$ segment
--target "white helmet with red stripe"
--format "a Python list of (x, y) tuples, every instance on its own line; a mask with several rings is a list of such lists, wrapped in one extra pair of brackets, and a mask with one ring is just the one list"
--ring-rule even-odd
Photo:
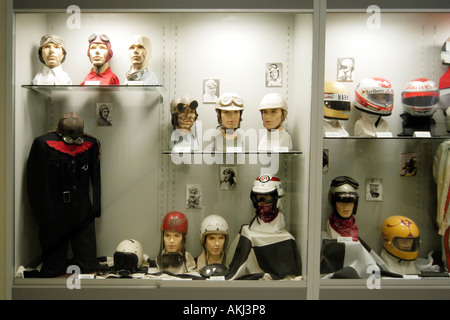
[(432, 80), (425, 78), (417, 78), (407, 83), (403, 92), (402, 93), (402, 102), (404, 111), (409, 114), (413, 116), (417, 116), (421, 117), (430, 116), (436, 111), (437, 105), (439, 102), (439, 91), (436, 85)]
[(383, 78), (372, 77), (362, 80), (358, 85), (355, 91), (355, 107), (361, 111), (381, 116), (389, 116), (392, 112), (394, 104), (394, 91), (389, 81)]

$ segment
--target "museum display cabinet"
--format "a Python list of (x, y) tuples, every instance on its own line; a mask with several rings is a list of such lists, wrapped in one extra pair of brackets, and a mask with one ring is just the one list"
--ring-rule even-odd
[[(448, 299), (450, 295), (448, 271), (433, 274), (398, 277), (370, 274), (368, 269), (361, 271), (358, 278), (337, 279), (329, 272), (323, 272), (323, 245), (330, 208), (328, 193), (331, 181), (338, 176), (349, 176), (359, 182), (359, 201), (355, 217), (365, 249), (380, 254), (382, 249), (381, 224), (390, 215), (404, 215), (414, 220), (420, 229), (420, 260), (444, 248), (437, 227), (437, 185), (433, 175), (433, 164), (439, 146), (448, 140), (445, 107), (438, 107), (433, 116), (435, 127), (429, 136), (421, 131), (414, 136), (398, 135), (402, 130), (402, 91), (406, 83), (416, 78), (430, 78), (437, 83), (448, 68), (440, 60), (442, 45), (450, 35), (450, 16), (448, 4), (429, 2), (422, 7), (399, 7), (383, 2), (356, 7), (344, 1), (283, 1), (275, 3), (202, 1), (189, 4), (179, 2), (109, 1), (107, 7), (98, 2), (80, 1), (75, 5), (65, 1), (36, 3), (26, 0), (9, 0), (8, 5), (8, 70), (7, 149), (7, 282), (9, 299), (209, 299), (236, 300), (371, 299), (391, 297), (397, 299)], [(48, 278), (38, 276), (41, 263), (40, 230), (33, 215), (29, 197), (33, 192), (27, 182), (30, 151), (36, 138), (56, 129), (62, 116), (74, 111), (84, 119), (84, 132), (100, 141), (101, 215), (95, 218), (96, 255), (103, 268), (101, 272), (77, 273), (77, 269), (68, 269), (65, 275)], [(163, 239), (161, 230), (166, 213), (183, 212), (188, 222), (185, 248), (195, 259), (202, 254), (201, 233), (202, 220), (211, 215), (220, 215), (228, 223), (227, 264), (231, 270), (242, 253), (241, 239), (251, 237), (252, 245), (247, 267), (234, 277), (203, 277), (198, 270), (180, 275), (160, 272), (155, 265)], [(355, 89), (361, 80), (370, 77), (388, 78), (394, 91), (394, 107), (391, 115), (384, 117), (392, 133), (370, 138), (355, 136), (353, 128), (362, 113), (354, 107)], [(250, 195), (256, 179), (268, 176), (278, 176), (283, 194), (280, 212), (285, 224), (281, 231), (253, 238), (247, 227), (256, 213)], [(215, 103), (205, 99), (205, 82), (214, 79), (217, 96), (231, 92), (241, 98), (243, 145), (222, 151), (213, 148), (213, 136), (219, 126)], [(352, 79), (338, 82), (347, 86), (352, 106), (348, 119), (342, 122), (350, 136), (324, 135), (324, 81), (338, 81), (338, 65), (344, 58), (351, 58), (354, 63)], [(269, 93), (279, 93), (287, 102), (288, 111), (284, 126), (292, 139), (292, 147), (258, 151), (258, 142), (266, 132), (259, 109), (260, 101)], [(42, 67), (38, 53), (40, 38), (52, 33), (64, 39), (66, 58), (62, 65), (73, 81), (71, 85), (38, 85), (31, 82)], [(173, 134), (171, 103), (175, 97), (187, 95), (197, 102), (197, 118), (193, 127), (198, 149), (171, 149)], [(119, 85), (81, 84), (91, 69), (88, 49), (90, 34), (106, 34), (113, 53), (109, 65), (120, 81)], [(151, 42), (150, 68), (158, 79), (156, 84), (126, 83), (126, 75), (130, 67), (129, 46), (135, 35), (147, 36)], [(137, 240), (142, 246), (142, 268), (136, 273), (121, 274), (110, 272), (118, 246), (125, 239)], [(401, 162), (413, 154), (418, 167), (414, 175), (401, 176)], [(368, 199), (366, 189), (374, 180), (382, 190), (382, 198)], [(108, 125), (98, 125), (99, 110), (105, 105), (109, 108)], [(287, 256), (275, 246), (287, 239), (293, 250)], [(296, 262), (294, 274), (278, 274), (292, 259)], [(271, 72), (275, 67), (278, 71), (277, 83), (272, 83)], [(224, 183), (229, 172), (233, 173), (234, 185)], [(75, 256), (75, 250), (68, 250), (68, 257)], [(263, 260), (271, 251), (273, 259)]]

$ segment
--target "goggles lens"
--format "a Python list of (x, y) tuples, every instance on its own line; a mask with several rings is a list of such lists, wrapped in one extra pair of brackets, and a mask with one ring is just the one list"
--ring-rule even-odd
[(40, 47), (44, 46), (46, 44), (51, 42), (56, 44), (60, 46), (64, 46), (64, 42), (63, 39), (57, 36), (53, 35), (46, 35), (42, 37), (40, 43)]
[(211, 265), (207, 265), (201, 269), (200, 273), (203, 277), (207, 277), (208, 278), (212, 276), (225, 276), (228, 274), (229, 270), (225, 265), (221, 264), (209, 264)]
[(91, 43), (97, 39), (98, 38), (100, 38), (102, 42), (106, 42), (106, 43), (110, 42), (109, 37), (107, 35), (103, 34), (97, 35), (99, 34), (92, 34), (88, 39), (89, 43)]
[(334, 187), (340, 186), (344, 184), (348, 184), (355, 188), (356, 190), (359, 186), (359, 184), (357, 181), (350, 177), (346, 176), (338, 176), (340, 177), (336, 177), (331, 183), (331, 186)]
[(233, 104), (237, 106), (242, 107), (243, 105), (243, 101), (241, 98), (237, 97), (225, 97), (218, 101), (218, 104), (221, 106), (230, 106)]
[(184, 256), (178, 253), (165, 253), (167, 254), (163, 254), (161, 263), (163, 268), (166, 268), (170, 266), (176, 267), (180, 267), (184, 262), (185, 261)]

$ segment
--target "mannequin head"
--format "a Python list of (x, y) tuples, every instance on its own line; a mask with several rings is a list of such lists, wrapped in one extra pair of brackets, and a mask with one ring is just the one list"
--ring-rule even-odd
[(216, 111), (219, 125), (222, 130), (235, 130), (239, 128), (242, 120), (242, 113), (244, 109), (243, 99), (238, 95), (234, 93), (226, 93), (221, 95), (216, 103)]
[(181, 232), (171, 231), (164, 231), (163, 234), (164, 247), (166, 250), (166, 252), (173, 253), (181, 253), (182, 249), (182, 245), (184, 244), (184, 237), (182, 233)]
[(283, 123), (285, 120), (288, 112), (287, 108), (287, 104), (284, 98), (280, 94), (276, 93), (269, 93), (263, 97), (260, 103), (259, 108), (263, 122), (264, 127), (268, 130), (274, 130), (283, 128)]
[(64, 142), (71, 144), (79, 144), (83, 143), (84, 139), (83, 140), (84, 121), (82, 117), (78, 113), (74, 112), (70, 112), (63, 115), (60, 119), (58, 124), (57, 133), (63, 137)]
[(360, 184), (350, 177), (344, 176), (339, 176), (334, 179), (331, 183), (329, 194), (329, 200), (333, 210), (333, 214), (343, 219), (349, 219), (356, 214), (359, 197), (356, 191)]
[(182, 129), (188, 131), (190, 131), (198, 117), (197, 109), (198, 105), (198, 102), (188, 96), (180, 96), (172, 99), (170, 108), (171, 110), (171, 122), (174, 129)]
[(88, 52), (88, 56), (91, 62), (95, 69), (102, 69), (100, 68), (106, 69), (111, 58), (112, 58), (113, 54), (109, 37), (103, 34), (101, 35), (93, 34), (88, 38), (89, 44)]
[(391, 216), (385, 220), (382, 226), (383, 246), (386, 251), (395, 257), (402, 260), (411, 261), (416, 260), (418, 256), (420, 243), (420, 234), (418, 226), (410, 218), (403, 216)]
[(44, 35), (41, 39), (39, 48), (38, 53), (40, 61), (47, 67), (51, 69), (60, 66), (65, 60), (66, 56), (66, 52), (64, 48), (64, 43), (63, 39), (57, 36), (53, 35)]
[(253, 206), (256, 210), (256, 216), (264, 222), (268, 223), (274, 220), (277, 216), (281, 207), (281, 200), (284, 195), (284, 190), (278, 177), (269, 175), (262, 175), (255, 180), (251, 192), (250, 197), (252, 201)]
[(137, 35), (133, 38), (129, 47), (128, 52), (133, 71), (134, 70), (137, 71), (146, 68), (149, 64), (151, 56), (151, 43), (149, 38), (144, 36)]
[(204, 249), (205, 253), (206, 264), (217, 263), (223, 263), (225, 259), (225, 252), (229, 237), (229, 230), (228, 225), (226, 221), (223, 217), (216, 215), (210, 215), (205, 218), (202, 222), (200, 229), (200, 233), (201, 235), (200, 240), (201, 244)]

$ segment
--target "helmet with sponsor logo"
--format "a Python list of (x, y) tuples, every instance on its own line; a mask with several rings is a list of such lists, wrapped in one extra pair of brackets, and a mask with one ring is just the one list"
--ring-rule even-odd
[(361, 111), (381, 116), (387, 116), (391, 115), (394, 105), (394, 91), (389, 81), (383, 78), (372, 77), (362, 80), (358, 85), (355, 91), (355, 107)]
[(425, 78), (418, 78), (412, 80), (405, 85), (405, 89), (402, 93), (402, 103), (404, 111), (409, 114), (413, 116), (417, 116), (422, 117), (431, 116), (436, 110), (437, 106), (439, 102), (439, 91), (436, 85), (432, 80)]
[(409, 218), (404, 216), (396, 215), (390, 217), (385, 220), (382, 227), (383, 245), (384, 249), (392, 255), (400, 259), (410, 261), (417, 259), (420, 245), (420, 234), (419, 229), (415, 222)]
[(334, 81), (330, 82), (325, 82), (324, 87), (324, 118), (329, 119), (344, 120), (348, 120), (350, 115), (351, 105), (349, 91), (346, 86), (346, 85), (341, 82)]

